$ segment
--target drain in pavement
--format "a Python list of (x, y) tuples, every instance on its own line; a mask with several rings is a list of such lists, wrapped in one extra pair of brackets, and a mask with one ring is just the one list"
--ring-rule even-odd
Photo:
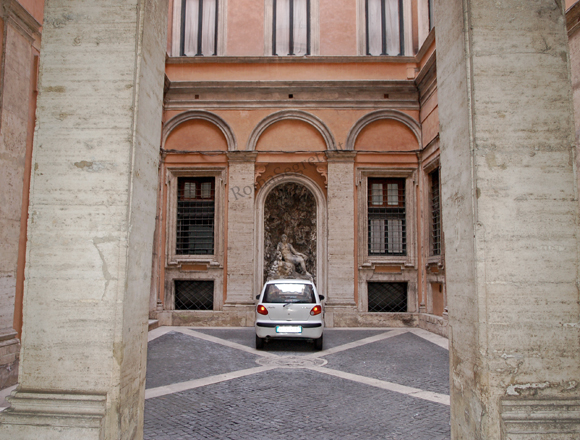
[(262, 366), (273, 366), (283, 368), (300, 368), (319, 367), (324, 366), (327, 362), (327, 360), (319, 358), (309, 358), (302, 356), (282, 356), (278, 357), (268, 357), (260, 358), (255, 361)]

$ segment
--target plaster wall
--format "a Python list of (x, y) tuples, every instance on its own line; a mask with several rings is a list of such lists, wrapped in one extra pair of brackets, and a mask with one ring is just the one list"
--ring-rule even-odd
[(546, 0), (528, 1), (524, 7), (520, 1), (493, 2), (436, 0), (439, 113), (441, 120), (443, 211), (451, 349), (451, 402), (452, 438), (516, 438), (571, 439), (577, 437), (577, 427), (551, 422), (560, 419), (555, 409), (565, 398), (577, 402), (580, 376), (577, 273), (578, 269), (577, 206), (576, 178), (573, 165), (573, 125), (563, 4)]
[(54, 0), (47, 5), (41, 60), (41, 84), (33, 161), (25, 291), (23, 344), (19, 391), (11, 398), (12, 408), (2, 413), (0, 435), (9, 438), (136, 438), (142, 430), (147, 331), (147, 316), (155, 206), (149, 202), (155, 199), (163, 81), (166, 22), (166, 3), (154, 1), (101, 1), (97, 3)]

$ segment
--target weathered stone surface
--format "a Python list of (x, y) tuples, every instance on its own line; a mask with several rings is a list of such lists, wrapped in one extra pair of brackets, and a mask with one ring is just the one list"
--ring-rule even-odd
[(57, 397), (45, 399), (37, 405), (19, 409), (18, 404), (2, 413), (0, 435), (12, 438), (55, 438), (54, 425), (64, 438), (137, 438), (142, 430), (151, 252), (155, 213), (155, 201), (163, 83), (167, 4), (151, 0), (104, 1), (96, 2), (55, 0), (47, 3), (40, 66), (40, 82), (31, 192), (24, 309), (24, 326), (19, 389), (12, 401), (41, 399), (36, 394), (23, 397), (27, 390), (60, 392), (65, 400), (91, 400), (91, 396), (100, 395), (97, 424), (74, 422), (83, 409), (82, 405), (70, 405), (61, 416)]
[[(575, 170), (573, 166), (574, 146), (571, 93), (567, 61), (567, 45), (562, 4), (551, 0), (517, 1), (481, 1), (439, 0), (436, 5), (439, 105), (441, 128), (443, 211), (451, 350), (452, 438), (500, 438), (501, 397), (512, 396), (524, 404), (528, 398), (554, 399), (578, 395), (580, 372), (578, 278), (578, 207)], [(538, 434), (535, 438), (547, 439), (552, 437)]]

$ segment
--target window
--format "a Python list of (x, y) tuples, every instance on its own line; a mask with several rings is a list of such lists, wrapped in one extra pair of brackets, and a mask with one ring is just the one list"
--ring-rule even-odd
[(281, 56), (292, 55), (310, 55), (311, 37), (311, 0), (272, 0), (273, 4), (272, 19), (273, 17), (272, 30), (272, 54)]
[(174, 11), (174, 37), (173, 42), (174, 48), (173, 52), (174, 56), (208, 56), (217, 55), (218, 47), (218, 23), (219, 7), (218, 0), (181, 0), (181, 2), (176, 0)]
[(429, 174), (430, 206), (431, 219), (430, 230), (430, 254), (433, 256), (441, 255), (441, 220), (440, 197), (440, 188), (439, 167)]
[(175, 310), (214, 310), (214, 281), (179, 280), (175, 280)]
[(214, 255), (215, 186), (215, 177), (179, 177), (178, 182), (177, 209), (176, 254), (181, 255)]
[(367, 55), (388, 55), (392, 56), (403, 55), (405, 51), (404, 42), (404, 31), (403, 0), (366, 0), (365, 6), (366, 18), (366, 51)]
[(405, 179), (368, 178), (369, 201), (368, 212), (368, 248), (369, 255), (406, 255), (406, 224), (405, 201)]
[(368, 282), (368, 312), (375, 312), (398, 313), (404, 313), (408, 311), (407, 300), (407, 283), (373, 282)]

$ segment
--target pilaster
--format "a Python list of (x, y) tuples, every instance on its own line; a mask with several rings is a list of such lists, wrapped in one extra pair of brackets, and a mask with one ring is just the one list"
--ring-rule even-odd
[[(350, 309), (355, 308), (355, 272), (357, 268), (355, 262), (355, 228), (354, 224), (355, 212), (354, 190), (355, 186), (354, 163), (356, 152), (352, 151), (327, 151), (328, 173), (328, 287), (327, 305), (332, 309), (346, 307)], [(335, 326), (341, 325), (334, 321)]]
[(439, 111), (441, 126), (441, 174), (451, 354), (451, 422), (453, 439), (578, 439), (578, 425), (569, 423), (571, 415), (576, 414), (578, 404), (562, 405), (562, 398), (576, 403), (580, 395), (580, 354), (578, 286), (578, 212), (577, 185), (574, 167), (574, 135), (567, 39), (563, 3), (551, 0), (519, 1), (436, 0), (437, 64)]
[(228, 188), (227, 197), (228, 201), (227, 252), (227, 295), (224, 308), (247, 305), (248, 307), (252, 305), (259, 286), (254, 286), (254, 203), (255, 191), (254, 186), (256, 151), (231, 151), (227, 153), (229, 164)]
[(40, 66), (40, 80), (30, 200), (24, 295), (22, 348), (18, 388), (10, 400), (12, 406), (0, 414), (0, 437), (24, 439), (132, 439), (142, 437), (146, 357), (148, 298), (155, 213), (156, 196), (165, 54), (166, 3), (152, 0), (102, 1), (54, 0), (46, 3)]

